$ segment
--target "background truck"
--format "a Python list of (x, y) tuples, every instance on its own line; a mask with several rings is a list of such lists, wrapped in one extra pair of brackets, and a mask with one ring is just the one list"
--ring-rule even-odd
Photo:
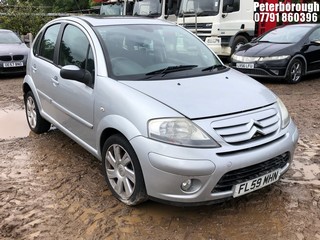
[(177, 0), (93, 0), (96, 2), (101, 2), (100, 15), (129, 15), (150, 17), (157, 18), (166, 19), (170, 21), (176, 21), (176, 15), (178, 7), (177, 6)]
[[(190, 30), (203, 40), (217, 55), (224, 56), (231, 56), (238, 47), (248, 42), (253, 38), (277, 26), (277, 21), (254, 21), (254, 2), (265, 3), (278, 3), (278, 0), (196, 0), (180, 0), (180, 6), (177, 18), (177, 23)], [(283, 3), (290, 3), (292, 1), (284, 0)], [(304, 2), (301, 0), (297, 2)]]
[(123, 1), (123, 0), (95, 0), (93, 1), (101, 3), (99, 15), (113, 16), (126, 15), (126, 4), (127, 0)]

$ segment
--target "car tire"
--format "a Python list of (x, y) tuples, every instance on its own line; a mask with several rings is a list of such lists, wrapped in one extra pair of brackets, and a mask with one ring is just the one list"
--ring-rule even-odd
[(290, 63), (287, 68), (287, 74), (285, 80), (287, 83), (294, 84), (300, 82), (302, 78), (304, 69), (304, 66), (301, 60), (297, 59), (293, 59)]
[(40, 134), (46, 132), (50, 129), (51, 125), (51, 124), (40, 115), (39, 109), (33, 93), (30, 91), (28, 91), (25, 96), (24, 99), (26, 116), (29, 127), (32, 131), (38, 134)]
[(129, 206), (137, 205), (147, 200), (147, 195), (146, 193), (144, 180), (140, 164), (135, 152), (131, 145), (128, 141), (123, 135), (119, 134), (115, 134), (108, 138), (105, 142), (103, 147), (102, 156), (103, 173), (108, 187), (114, 196), (119, 200)]
[(249, 42), (247, 38), (245, 37), (240, 35), (240, 36), (235, 37), (235, 38), (232, 44), (231, 51), (231, 55), (241, 46)]

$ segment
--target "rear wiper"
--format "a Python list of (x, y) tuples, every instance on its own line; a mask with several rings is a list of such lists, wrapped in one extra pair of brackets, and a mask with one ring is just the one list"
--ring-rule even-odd
[(199, 65), (178, 65), (176, 66), (168, 66), (168, 67), (146, 73), (146, 76), (150, 76), (155, 75), (162, 74), (164, 75), (168, 73), (180, 71), (189, 70), (194, 68), (198, 66)]
[(210, 71), (217, 70), (221, 70), (226, 68), (224, 65), (220, 64), (216, 65), (213, 65), (206, 68), (202, 69), (202, 71)]

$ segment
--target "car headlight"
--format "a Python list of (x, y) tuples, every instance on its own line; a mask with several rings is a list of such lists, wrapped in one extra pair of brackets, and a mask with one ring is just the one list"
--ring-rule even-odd
[(184, 118), (167, 118), (165, 119), (158, 119), (150, 120), (148, 124), (148, 131), (149, 137), (153, 139), (171, 144), (190, 147), (211, 148), (216, 148), (221, 146), (198, 127), (190, 121)]
[(281, 118), (281, 127), (283, 128), (287, 127), (290, 121), (290, 117), (288, 112), (287, 109), (282, 101), (278, 98), (277, 97), (277, 102), (280, 110)]
[(271, 56), (265, 57), (261, 57), (260, 56), (259, 61), (263, 62), (261, 61), (274, 61), (287, 59), (291, 56), (289, 55), (285, 55), (281, 56)]
[(253, 62), (258, 61), (260, 57), (253, 57), (245, 56), (241, 56), (234, 54), (231, 57), (231, 58), (233, 61), (246, 62)]

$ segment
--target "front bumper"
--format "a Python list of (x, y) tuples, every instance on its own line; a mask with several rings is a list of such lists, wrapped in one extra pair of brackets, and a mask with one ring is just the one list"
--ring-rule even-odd
[[(298, 131), (294, 123), (291, 121), (287, 128), (282, 130), (281, 136), (269, 143), (258, 147), (233, 151), (224, 147), (213, 149), (204, 149), (180, 147), (159, 142), (140, 136), (131, 140), (131, 143), (136, 152), (140, 162), (144, 176), (147, 193), (152, 199), (185, 205), (193, 205), (206, 204), (223, 200), (233, 197), (233, 189), (225, 189), (216, 192), (215, 188), (220, 180), (225, 174), (270, 160), (269, 161), (286, 153), (288, 157), (288, 161), (281, 167), (281, 175), (287, 171), (293, 158), (294, 151), (298, 138)], [(182, 191), (181, 185), (189, 179), (191, 179), (194, 185), (187, 191)]]
[[(252, 77), (258, 77), (262, 78), (265, 77), (279, 79), (283, 79), (287, 76), (286, 75), (287, 66), (289, 62), (290, 61), (286, 59), (286, 60), (275, 61), (259, 62), (242, 62), (232, 61), (229, 66), (235, 69)], [(247, 66), (249, 66), (253, 64), (253, 68), (241, 68), (236, 65), (240, 63), (241, 64), (247, 64)]]
[[(1, 61), (0, 59), (0, 74), (4, 75), (7, 74), (15, 74), (26, 73), (27, 56), (26, 58), (26, 55), (23, 60), (15, 61)], [(16, 63), (14, 62), (18, 62), (23, 64), (21, 66), (17, 66), (5, 67), (4, 64), (12, 63)]]

